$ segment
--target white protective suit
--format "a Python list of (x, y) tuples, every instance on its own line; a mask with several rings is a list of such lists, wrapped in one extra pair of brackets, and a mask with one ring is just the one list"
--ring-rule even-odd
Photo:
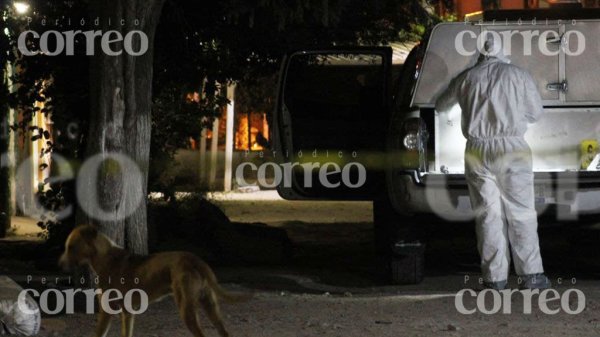
[(536, 122), (542, 116), (543, 108), (540, 95), (532, 78), (527, 72), (511, 64), (500, 54), (495, 57), (481, 57), (476, 65), (457, 76), (436, 102), (436, 111), (445, 113), (458, 103), (462, 110), (462, 131), (467, 141), (465, 153), (465, 174), (469, 189), (471, 202), (475, 215), (477, 238), (484, 281), (490, 283), (506, 282), (509, 273), (511, 249), (517, 275), (542, 274), (543, 270), (537, 231), (537, 217), (535, 206), (531, 151), (524, 138), (528, 123)]

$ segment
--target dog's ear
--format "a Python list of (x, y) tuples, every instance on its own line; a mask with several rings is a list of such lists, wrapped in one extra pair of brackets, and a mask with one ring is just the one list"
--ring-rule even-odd
[(98, 230), (96, 227), (89, 225), (85, 225), (80, 227), (80, 234), (83, 239), (87, 241), (91, 241), (95, 240), (98, 235)]

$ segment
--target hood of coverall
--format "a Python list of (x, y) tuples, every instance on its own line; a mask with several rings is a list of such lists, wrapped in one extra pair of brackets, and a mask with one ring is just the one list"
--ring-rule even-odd
[(492, 58), (496, 58), (505, 63), (512, 63), (505, 54), (501, 39), (499, 38), (494, 39), (492, 35), (486, 34), (486, 39), (482, 48), (478, 61), (479, 62)]

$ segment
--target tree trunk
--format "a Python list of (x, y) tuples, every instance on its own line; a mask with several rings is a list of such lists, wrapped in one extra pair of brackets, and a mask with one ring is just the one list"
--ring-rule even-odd
[[(137, 254), (148, 254), (146, 202), (150, 144), (154, 37), (164, 0), (93, 0), (91, 6), (91, 21), (98, 19), (100, 26), (92, 26), (96, 30), (100, 30), (105, 34), (109, 31), (119, 31), (123, 37), (133, 30), (142, 31), (148, 38), (148, 50), (141, 56), (132, 56), (126, 52), (123, 41), (111, 43), (111, 50), (124, 52), (117, 56), (109, 56), (101, 48), (100, 37), (96, 38), (95, 54), (91, 61), (91, 113), (87, 144), (87, 159), (97, 156), (104, 162), (93, 170), (95, 174), (82, 174), (78, 188), (82, 210), (79, 215), (79, 222), (95, 224), (118, 244)], [(132, 160), (137, 169), (117, 164), (110, 158), (112, 154), (122, 155)], [(133, 40), (133, 51), (140, 51), (140, 38), (137, 34)]]
[(9, 117), (10, 111), (7, 102), (5, 101), (8, 94), (8, 84), (6, 67), (9, 66), (4, 62), (0, 62), (1, 72), (2, 76), (0, 79), (0, 96), (4, 102), (0, 102), (0, 238), (4, 238), (11, 225), (11, 212), (10, 208), (11, 202), (11, 188), (9, 154), (10, 131), (9, 126)]
[[(5, 237), (7, 232), (10, 227), (10, 173), (8, 149), (9, 135), (7, 130), (5, 134), (3, 129), (0, 138), (0, 238)], [(3, 115), (8, 115), (8, 113), (3, 112)]]

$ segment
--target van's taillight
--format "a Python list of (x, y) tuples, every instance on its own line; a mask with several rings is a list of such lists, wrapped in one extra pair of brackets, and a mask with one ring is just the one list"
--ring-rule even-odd
[(402, 167), (409, 168), (417, 169), (422, 172), (427, 171), (427, 145), (429, 134), (423, 119), (418, 117), (412, 117), (404, 120), (402, 128), (402, 146), (404, 150), (404, 154), (402, 156)]
[(404, 131), (403, 144), (406, 150), (413, 151), (420, 151), (426, 147), (429, 135), (426, 126), (425, 122), (420, 118), (409, 118), (404, 121)]
[(407, 134), (406, 134), (403, 140), (403, 144), (406, 149), (412, 151), (418, 150), (419, 136), (418, 132), (411, 132)]

